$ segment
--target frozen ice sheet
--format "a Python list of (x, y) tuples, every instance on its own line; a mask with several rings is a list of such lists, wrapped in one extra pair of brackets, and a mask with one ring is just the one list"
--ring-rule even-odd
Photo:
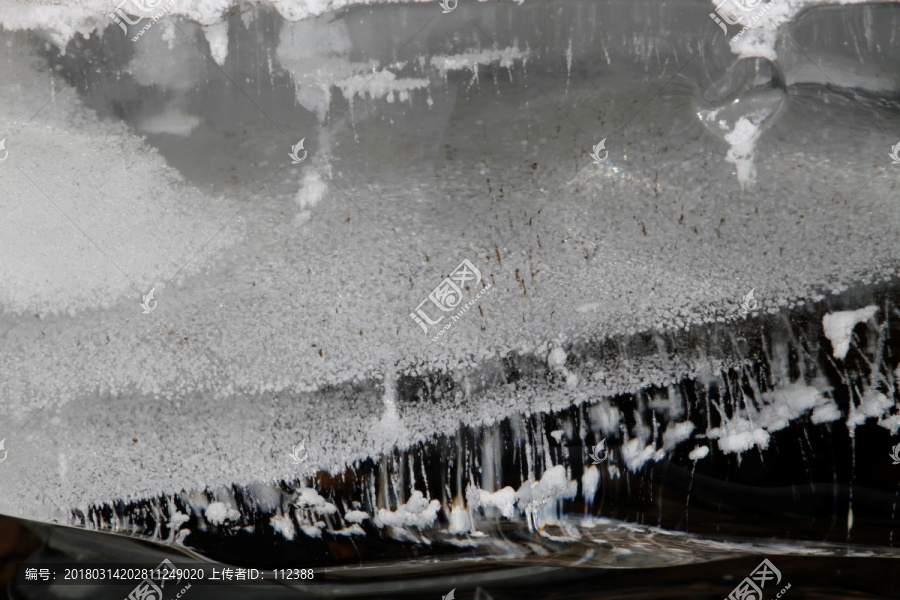
[[(360, 52), (351, 14), (338, 42), (317, 49), (330, 56), (344, 83), (375, 67), (381, 89), (337, 115), (330, 94), (298, 94), (294, 78), (322, 83), (303, 66), (311, 50), (297, 33), (309, 25), (260, 26), (275, 50), (262, 54), (259, 70), (288, 73), (278, 92), (292, 107), (275, 119), (280, 136), (217, 130), (241, 95), (217, 103), (202, 90), (225, 84), (222, 73), (180, 36), (168, 45), (162, 23), (140, 43), (157, 41), (84, 83), (72, 83), (47, 68), (47, 53), (4, 31), (4, 120), (10, 156), (0, 167), (5, 213), (0, 270), (3, 338), (0, 395), (9, 460), (1, 466), (13, 484), (0, 491), (0, 511), (46, 518), (59, 508), (125, 496), (138, 497), (181, 489), (293, 477), (319, 468), (340, 471), (347, 462), (385, 450), (404, 431), (408, 442), (454, 427), (454, 418), (495, 418), (524, 409), (519, 399), (500, 394), (480, 412), (398, 410), (391, 400), (401, 374), (444, 372), (463, 382), (465, 373), (511, 353), (530, 355), (568, 375), (559, 349), (578, 342), (755, 318), (738, 310), (742, 297), (753, 287), (764, 313), (895, 276), (898, 262), (896, 192), (898, 171), (885, 168), (897, 116), (875, 103), (826, 90), (795, 87), (755, 148), (756, 185), (743, 190), (725, 159), (727, 147), (697, 119), (693, 86), (674, 77), (696, 42), (654, 45), (652, 32), (632, 45), (610, 23), (597, 37), (529, 44), (517, 28), (488, 27), (500, 53), (482, 52), (493, 47), (475, 32), (462, 44), (432, 52), (442, 60), (392, 64), (386, 51)], [(465, 257), (493, 288), (438, 343), (425, 336), (409, 315)], [(600, 394), (602, 380), (567, 376), (568, 391), (545, 402), (565, 402)], [(253, 70), (239, 53), (223, 52), (220, 38), (212, 60), (249, 78)], [(141, 295), (178, 272), (178, 278), (156, 290), (157, 309), (143, 315)], [(125, 125), (97, 105), (125, 89), (133, 96), (109, 102), (121, 107)], [(236, 16), (227, 29), (235, 44), (256, 30)], [(310, 157), (293, 167), (286, 153), (304, 135)], [(610, 159), (594, 166), (587, 153), (605, 136)], [(294, 465), (288, 453), (300, 439), (306, 439), (309, 461)], [(203, 180), (206, 154), (216, 156), (224, 176)], [(688, 370), (684, 364), (658, 370), (657, 381), (672, 380)], [(230, 170), (246, 175), (253, 185), (228, 187)], [(431, 17), (413, 11), (407, 32)], [(565, 77), (552, 64), (571, 65), (573, 76)], [(886, 48), (878, 60), (897, 60)], [(633, 389), (648, 383), (636, 374)]]

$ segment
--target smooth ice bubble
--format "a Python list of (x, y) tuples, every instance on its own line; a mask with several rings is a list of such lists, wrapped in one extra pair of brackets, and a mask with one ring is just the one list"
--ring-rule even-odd
[(696, 114), (707, 130), (728, 143), (730, 147), (725, 159), (735, 165), (739, 182), (743, 188), (755, 183), (756, 173), (754, 162), (755, 146), (762, 132), (774, 123), (787, 97), (784, 79), (776, 64), (764, 58), (745, 58), (736, 61), (717, 82), (699, 93), (695, 99)]

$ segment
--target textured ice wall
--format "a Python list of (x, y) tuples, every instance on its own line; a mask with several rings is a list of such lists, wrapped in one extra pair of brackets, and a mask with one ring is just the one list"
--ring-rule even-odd
[(814, 7), (872, 3), (871, 0), (712, 0), (713, 7), (728, 17), (727, 23), (737, 22), (743, 30), (731, 37), (730, 45), (735, 54), (743, 58), (763, 57), (773, 61), (777, 59), (776, 46), (779, 40), (779, 29), (797, 17), (801, 12)]
[[(6, 314), (73, 314), (90, 309), (107, 309), (125, 298), (141, 297), (155, 285), (179, 273), (184, 276), (206, 269), (208, 253), (220, 252), (240, 237), (241, 219), (230, 222), (208, 246), (202, 247), (231, 217), (225, 205), (185, 183), (176, 170), (124, 124), (102, 120), (82, 106), (74, 92), (51, 73), (37, 66), (39, 58), (20, 44), (8, 44), (0, 61), (0, 78), (8, 84), (0, 87), (0, 100), (5, 108), (0, 118), (0, 128), (7, 133), (7, 149), (14, 154), (0, 174), (4, 192), (0, 197), (0, 253), (0, 305)], [(54, 335), (51, 328), (42, 328), (45, 334)], [(106, 342), (101, 335), (93, 343)]]
[[(44, 30), (61, 49), (76, 35), (89, 35), (108, 26), (111, 21), (109, 15), (124, 3), (119, 0), (74, 0), (58, 3), (35, 0), (31, 1), (11, 0), (0, 7), (0, 23), (6, 30)], [(240, 5), (242, 10), (247, 10), (251, 7), (266, 7), (274, 9), (286, 20), (296, 21), (355, 5), (391, 3), (379, 0), (251, 0)], [(178, 0), (166, 14), (175, 17), (183, 17), (209, 27), (210, 35), (215, 36), (220, 31), (212, 26), (222, 23), (226, 12), (238, 5), (232, 0)], [(401, 0), (405, 2), (422, 2), (431, 0)], [(146, 4), (165, 6), (168, 2)]]

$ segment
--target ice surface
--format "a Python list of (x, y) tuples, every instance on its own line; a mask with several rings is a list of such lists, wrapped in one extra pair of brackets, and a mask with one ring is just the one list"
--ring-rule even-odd
[[(0, 97), (5, 108), (0, 118), (0, 130), (24, 130), (19, 136), (10, 136), (9, 150), (19, 158), (3, 162), (0, 231), (0, 306), (6, 314), (75, 315), (107, 310), (126, 299), (140, 298), (156, 284), (159, 295), (170, 278), (195, 274), (209, 268), (210, 259), (241, 238), (242, 219), (227, 222), (231, 214), (224, 204), (186, 183), (158, 152), (120, 123), (103, 120), (84, 107), (69, 87), (38, 66), (36, 52), (18, 44), (6, 47), (0, 65), (0, 78), (10, 83), (0, 89)], [(52, 98), (52, 103), (33, 118), (38, 97)], [(106, 339), (97, 331), (89, 344), (99, 346)], [(53, 327), (42, 328), (53, 339)], [(208, 246), (202, 246), (221, 230)]]
[[(794, 94), (781, 121), (755, 139), (756, 187), (742, 191), (726, 161), (728, 149), (696, 122), (689, 85), (677, 83), (612, 143), (609, 163), (593, 166), (584, 151), (631, 117), (650, 87), (627, 76), (632, 70), (662, 86), (687, 59), (690, 47), (623, 42), (615, 31), (599, 28), (595, 38), (565, 37), (548, 23), (546, 37), (563, 40), (536, 53), (538, 39), (491, 29), (496, 49), (476, 35), (431, 51), (427, 61), (390, 62), (397, 45), (366, 49), (351, 18), (291, 23), (271, 34), (272, 51), (251, 66), (226, 48), (257, 33), (238, 16), (222, 29), (184, 28), (208, 40), (214, 63), (246, 77), (272, 72), (290, 92), (284, 135), (227, 129), (230, 113), (211, 123), (219, 106), (192, 82), (228, 90), (229, 83), (189, 41), (158, 24), (107, 75), (135, 86), (112, 101), (126, 117), (89, 108), (97, 80), (80, 88), (47, 68), (47, 56), (3, 31), (2, 95), (10, 158), (0, 166), (4, 210), (0, 296), (4, 336), (0, 393), (5, 425), (35, 421), (7, 443), (11, 461), (26, 459), (40, 500), (0, 493), (0, 509), (17, 514), (53, 514), (55, 501), (66, 507), (119, 497), (298, 477), (318, 469), (340, 472), (354, 461), (458, 427), (458, 422), (489, 422), (520, 411), (594, 400), (606, 434), (619, 434), (623, 415), (603, 397), (676, 381), (701, 363), (639, 360), (618, 369), (566, 367), (569, 347), (651, 331), (666, 335), (713, 322), (744, 323), (737, 303), (751, 287), (769, 313), (896, 275), (896, 177), (881, 170), (890, 119), (873, 108), (854, 113), (837, 97)], [(438, 343), (431, 345), (408, 316), (465, 256), (474, 261), (495, 291)], [(814, 422), (834, 421), (835, 408), (802, 389), (762, 415), (739, 415), (714, 434), (721, 450), (735, 453), (766, 444), (768, 431), (811, 410)], [(85, 2), (61, 9), (10, 3), (0, 17), (8, 30), (50, 25), (59, 41), (103, 23), (110, 6)], [(502, 360), (514, 354), (532, 356), (556, 370), (570, 386), (541, 395), (502, 390), (475, 401)], [(473, 394), (422, 408), (397, 398), (402, 377), (444, 373)], [(198, 164), (238, 170), (259, 189), (288, 162), (287, 150), (306, 135), (311, 158), (279, 176), (259, 197), (200, 177)], [(628, 442), (629, 469), (658, 459), (664, 449), (636, 436)], [(381, 515), (384, 524), (430, 518), (431, 504), (412, 499), (402, 513)], [(182, 9), (202, 23), (217, 22), (223, 5), (204, 3)], [(373, 78), (347, 115), (331, 111), (367, 78)], [(311, 459), (297, 466), (287, 456), (297, 439), (306, 439)], [(280, 7), (294, 19), (325, 10), (323, 3)], [(160, 308), (144, 316), (138, 302), (154, 284)], [(615, 67), (594, 81), (579, 78), (598, 62)], [(674, 427), (665, 446), (686, 442), (693, 433)], [(572, 70), (566, 81), (552, 74), (552, 60)], [(159, 104), (133, 99), (154, 90), (164, 96)], [(203, 139), (200, 152), (170, 150)], [(286, 536), (296, 535), (292, 523), (275, 519)], [(14, 490), (29, 483), (12, 470)], [(569, 485), (560, 477), (547, 497)], [(830, 142), (852, 139), (852, 151)], [(303, 525), (318, 533), (318, 519)]]

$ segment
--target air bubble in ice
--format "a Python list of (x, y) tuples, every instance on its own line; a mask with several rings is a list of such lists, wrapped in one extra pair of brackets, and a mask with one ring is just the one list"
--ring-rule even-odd
[(753, 161), (756, 144), (763, 131), (774, 123), (785, 101), (786, 93), (784, 79), (775, 63), (763, 58), (745, 58), (737, 61), (729, 68), (723, 77), (702, 91), (695, 100), (696, 114), (707, 130), (728, 143), (730, 148), (725, 159), (735, 165), (739, 182), (743, 188), (754, 183), (756, 174)]

